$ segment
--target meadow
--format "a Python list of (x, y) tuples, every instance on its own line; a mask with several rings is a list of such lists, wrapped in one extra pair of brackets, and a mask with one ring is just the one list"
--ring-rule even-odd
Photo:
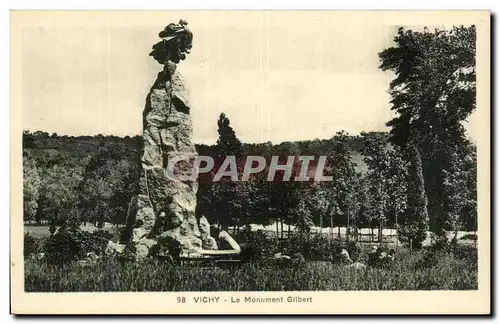
[[(126, 291), (308, 291), (321, 290), (325, 291), (370, 290), (477, 290), (477, 250), (472, 247), (462, 248), (460, 253), (433, 252), (425, 249), (411, 252), (405, 248), (398, 251), (395, 262), (388, 267), (368, 267), (364, 269), (349, 268), (343, 265), (325, 261), (307, 261), (294, 266), (283, 266), (262, 262), (243, 263), (230, 269), (188, 266), (183, 267), (167, 264), (153, 259), (140, 262), (121, 262), (113, 258), (101, 258), (96, 263), (83, 265), (76, 262), (54, 265), (30, 258), (25, 259), (25, 292)], [(364, 251), (359, 257), (362, 262), (366, 256)]]

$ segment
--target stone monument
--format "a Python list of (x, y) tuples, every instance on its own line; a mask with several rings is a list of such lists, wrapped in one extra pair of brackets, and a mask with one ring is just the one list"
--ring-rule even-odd
[(176, 242), (181, 248), (182, 252), (187, 254), (199, 252), (203, 249), (212, 250), (217, 249), (216, 241), (210, 235), (208, 221), (202, 216), (201, 225), (195, 216), (197, 184), (196, 180), (181, 180), (167, 176), (167, 167), (170, 160), (184, 160), (177, 163), (174, 173), (189, 176), (192, 171), (193, 162), (196, 152), (192, 139), (193, 130), (187, 91), (181, 76), (177, 70), (177, 64), (186, 58), (192, 47), (193, 35), (184, 20), (180, 20), (178, 24), (169, 24), (158, 36), (163, 39), (155, 44), (150, 55), (163, 66), (146, 99), (146, 104), (143, 113), (143, 145), (141, 161), (141, 171), (138, 194), (130, 201), (127, 219), (127, 228), (129, 242), (135, 246), (136, 259), (141, 259), (151, 254), (152, 248), (164, 241)]

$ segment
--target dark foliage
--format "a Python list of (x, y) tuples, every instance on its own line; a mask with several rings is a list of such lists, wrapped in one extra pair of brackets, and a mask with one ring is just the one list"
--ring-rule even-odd
[(30, 233), (24, 233), (24, 243), (23, 245), (24, 257), (27, 257), (40, 251), (40, 244), (39, 240), (35, 239)]
[(88, 253), (94, 252), (97, 255), (103, 255), (108, 242), (112, 235), (105, 231), (96, 231), (92, 233), (71, 228), (61, 227), (58, 231), (49, 237), (45, 243), (44, 247), (45, 257), (48, 262), (60, 264), (76, 260), (84, 259)]
[(291, 239), (286, 240), (283, 246), (284, 253), (291, 256), (295, 253), (301, 253), (307, 261), (327, 261), (336, 262), (340, 260), (340, 253), (342, 249), (342, 245), (340, 241), (335, 239), (331, 239), (322, 235), (313, 234), (299, 235), (295, 236)]
[(136, 257), (136, 248), (134, 244), (130, 243), (128, 243), (125, 247), (123, 251), (123, 253), (119, 254), (118, 259), (121, 261), (126, 262), (131, 261), (135, 261)]
[(368, 255), (367, 265), (372, 267), (381, 268), (387, 268), (394, 264), (395, 260), (395, 252), (393, 249), (389, 249), (385, 247), (379, 246), (375, 251), (371, 251)]
[(361, 254), (361, 248), (359, 244), (355, 241), (351, 241), (347, 244), (346, 248), (352, 261), (357, 262)]
[(467, 234), (459, 238), (461, 240), (473, 240), (477, 241), (478, 239), (478, 238), (477, 234)]
[(239, 243), (241, 247), (241, 254), (240, 254), (242, 262), (257, 262), (262, 261), (266, 258), (271, 256), (279, 250), (278, 244), (276, 239), (270, 238), (264, 233), (260, 231), (254, 232), (246, 231), (242, 231), (236, 236), (236, 240), (241, 243)]

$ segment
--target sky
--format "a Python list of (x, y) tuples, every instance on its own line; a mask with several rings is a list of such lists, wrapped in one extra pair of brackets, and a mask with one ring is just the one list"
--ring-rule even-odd
[(215, 143), (217, 136), (217, 118), (222, 111), (228, 116), (237, 135), (244, 142), (274, 142), (332, 137), (340, 129), (356, 135), (363, 131), (389, 130), (384, 124), (392, 118), (387, 90), (393, 74), (379, 70), (378, 53), (391, 45), (398, 26), (389, 24), (383, 19), (354, 19), (347, 15), (332, 15), (328, 12), (303, 12), (299, 15), (282, 12), (187, 12), (181, 17), (175, 12), (138, 17), (137, 21), (96, 15), (94, 20), (58, 20), (57, 16), (22, 29), (22, 90), (23, 128), (32, 131), (40, 130), (58, 134), (79, 135), (111, 134), (121, 136), (142, 134), (142, 116), (146, 95), (162, 67), (148, 55), (153, 44), (159, 41), (158, 33), (168, 23), (186, 19), (194, 35), (192, 52), (178, 67), (189, 90), (194, 129), (193, 140), (197, 143)]

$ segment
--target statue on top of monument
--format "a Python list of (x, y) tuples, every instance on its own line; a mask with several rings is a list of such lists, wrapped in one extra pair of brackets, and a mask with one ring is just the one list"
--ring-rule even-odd
[(153, 46), (153, 50), (149, 55), (161, 64), (165, 65), (169, 61), (176, 63), (178, 63), (186, 58), (186, 54), (189, 54), (192, 47), (193, 34), (192, 33), (187, 26), (188, 22), (182, 19), (177, 23), (170, 23), (159, 33), (159, 37), (163, 39), (154, 45)]

